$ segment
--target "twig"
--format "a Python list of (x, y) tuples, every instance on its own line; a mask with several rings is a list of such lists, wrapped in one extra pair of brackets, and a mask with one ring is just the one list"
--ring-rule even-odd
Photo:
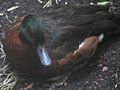
[(13, 22), (9, 19), (7, 14), (5, 14), (6, 19), (11, 23)]
[(14, 6), (6, 10), (8, 11), (12, 11), (20, 7), (18, 6)]
[(49, 0), (43, 7), (43, 8), (52, 6), (52, 0)]
[(41, 0), (36, 0), (41, 4), (44, 2)]

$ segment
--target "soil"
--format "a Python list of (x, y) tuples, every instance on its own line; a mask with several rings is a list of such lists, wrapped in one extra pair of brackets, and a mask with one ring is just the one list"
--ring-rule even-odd
[[(56, 83), (47, 83), (31, 82), (21, 82), (19, 81), (15, 87), (14, 90), (21, 90), (22, 87), (22, 90), (57, 90), (120, 90), (120, 34), (115, 34), (113, 35), (112, 35), (107, 39), (103, 41), (97, 50), (96, 54), (91, 58), (89, 64), (88, 64), (84, 67), (83, 68), (78, 70), (73, 73), (64, 85), (60, 86), (59, 87), (54, 84)], [(38, 3), (38, 1), (36, 0), (1, 0), (0, 3), (0, 31), (1, 33), (6, 31), (6, 29), (10, 23), (14, 21), (14, 19), (20, 16), (33, 13), (35, 11), (40, 9), (45, 2), (42, 4)], [(68, 2), (68, 4), (77, 3), (90, 3), (87, 1), (94, 2), (96, 1), (94, 0), (58, 0), (59, 2), (59, 4), (65, 4), (65, 2)], [(7, 11), (7, 9), (12, 7), (15, 6), (20, 6), (16, 9), (11, 11)], [(34, 89), (25, 89), (26, 87), (31, 88), (31, 87)], [(29, 84), (32, 83), (34, 84)], [(3, 14), (5, 15), (2, 15)]]

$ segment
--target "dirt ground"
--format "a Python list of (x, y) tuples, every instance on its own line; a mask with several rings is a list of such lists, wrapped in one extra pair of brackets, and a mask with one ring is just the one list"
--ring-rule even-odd
[[(99, 47), (95, 55), (90, 59), (90, 63), (88, 64), (83, 68), (74, 72), (68, 80), (66, 84), (62, 86), (59, 87), (54, 85), (54, 83), (44, 83), (34, 82), (33, 87), (34, 90), (56, 90), (120, 90), (120, 34), (116, 34), (118, 35), (113, 35), (107, 39), (103, 41)], [(35, 11), (40, 9), (41, 8), (41, 4), (36, 0), (1, 0), (0, 3), (0, 32), (6, 31), (6, 29), (10, 23), (14, 21), (14, 19), (20, 16), (33, 13)], [(65, 2), (68, 2), (68, 4), (77, 3), (86, 3), (88, 0), (57, 0), (59, 1), (59, 4), (65, 4)], [(18, 82), (14, 89), (17, 90), (24, 90), (20, 88), (25, 88), (30, 82), (28, 83)], [(18, 6), (18, 8), (9, 12), (8, 9), (14, 6)], [(90, 0), (88, 1), (96, 1), (94, 0)], [(33, 85), (28, 85), (31, 86)], [(26, 90), (28, 89), (23, 89)], [(32, 81), (31, 82), (32, 84)]]

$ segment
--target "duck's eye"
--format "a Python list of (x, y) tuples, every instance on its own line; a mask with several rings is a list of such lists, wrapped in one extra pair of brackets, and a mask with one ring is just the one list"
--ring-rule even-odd
[(27, 32), (29, 36), (29, 37), (34, 38), (34, 36), (31, 30), (28, 30)]

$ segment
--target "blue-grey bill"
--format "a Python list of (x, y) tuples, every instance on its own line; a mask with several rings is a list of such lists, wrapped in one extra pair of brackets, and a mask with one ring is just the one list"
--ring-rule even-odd
[(41, 62), (44, 66), (50, 66), (52, 63), (52, 61), (47, 52), (45, 49), (45, 48), (39, 46), (37, 49), (37, 52)]

